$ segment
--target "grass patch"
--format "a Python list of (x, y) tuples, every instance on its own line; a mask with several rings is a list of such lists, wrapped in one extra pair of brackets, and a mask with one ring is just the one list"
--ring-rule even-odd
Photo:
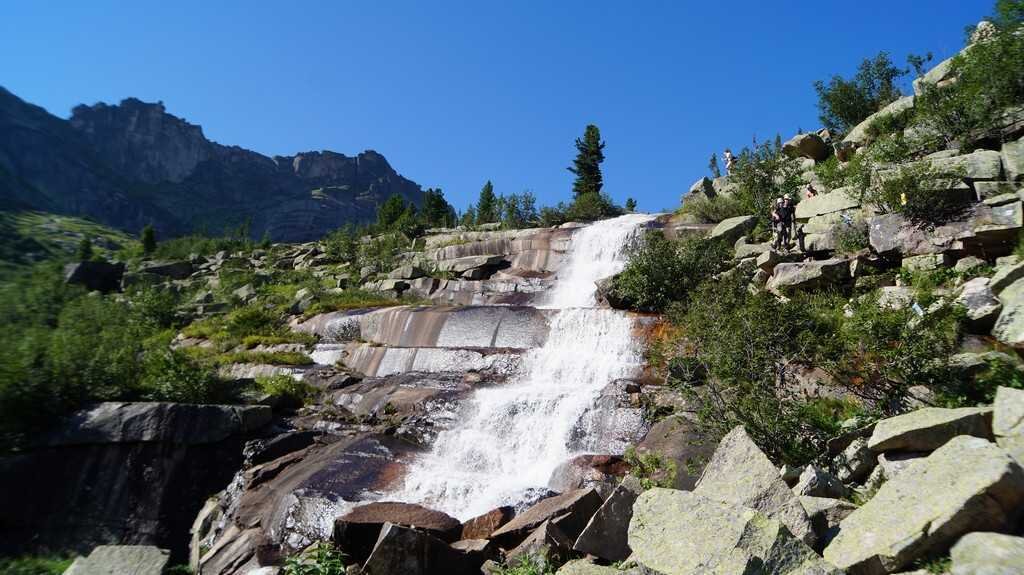
[(56, 556), (22, 556), (15, 558), (0, 558), (0, 573), (7, 575), (61, 575), (71, 564), (74, 558), (64, 558)]
[(212, 357), (213, 364), (220, 366), (240, 363), (278, 365), (308, 365), (314, 362), (307, 354), (296, 352), (275, 352), (253, 351), (241, 351), (219, 354)]
[(378, 293), (360, 289), (350, 289), (337, 293), (325, 293), (304, 312), (304, 317), (308, 318), (323, 313), (348, 310), (403, 305), (421, 305), (430, 304), (429, 300), (407, 297), (394, 298)]

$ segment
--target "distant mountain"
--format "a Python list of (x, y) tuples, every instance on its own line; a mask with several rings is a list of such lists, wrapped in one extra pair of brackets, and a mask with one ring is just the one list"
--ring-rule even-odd
[(260, 237), (266, 230), (275, 241), (307, 241), (349, 222), (365, 222), (374, 219), (377, 206), (395, 193), (419, 205), (422, 200), (421, 186), (399, 175), (381, 154), (369, 150), (352, 157), (328, 151), (269, 157), (235, 146), (225, 146), (206, 139), (200, 127), (167, 113), (162, 103), (146, 103), (130, 97), (117, 105), (76, 106), (68, 120), (57, 117), (0, 87), (0, 208), (33, 209), (91, 218), (97, 221), (133, 232), (151, 222), (164, 237), (196, 231), (218, 233), (249, 221), (251, 236)]

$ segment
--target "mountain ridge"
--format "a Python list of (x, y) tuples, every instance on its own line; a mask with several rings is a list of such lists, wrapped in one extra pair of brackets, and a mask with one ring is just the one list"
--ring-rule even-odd
[(103, 103), (75, 106), (69, 119), (62, 119), (0, 87), (0, 197), (6, 206), (88, 217), (131, 232), (152, 223), (162, 235), (179, 235), (198, 231), (219, 233), (246, 223), (254, 238), (266, 234), (276, 241), (308, 241), (344, 224), (372, 221), (379, 205), (394, 193), (417, 205), (423, 203), (421, 186), (397, 173), (383, 155), (368, 149), (352, 157), (328, 150), (301, 152), (291, 156), (266, 156), (239, 146), (221, 144), (206, 138), (200, 126), (168, 113), (162, 102), (148, 103), (129, 97), (114, 105)]

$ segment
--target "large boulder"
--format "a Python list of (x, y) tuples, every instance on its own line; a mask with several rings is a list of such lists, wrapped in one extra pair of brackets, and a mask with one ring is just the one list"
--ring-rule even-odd
[(817, 161), (822, 161), (827, 159), (830, 154), (830, 149), (821, 136), (815, 133), (806, 133), (797, 135), (784, 143), (782, 149), (783, 153), (792, 158), (808, 158)]
[(609, 496), (588, 523), (575, 542), (573, 549), (579, 552), (596, 556), (608, 561), (622, 561), (628, 558), (630, 554), (628, 543), (628, 530), (634, 502), (643, 489), (636, 477), (627, 477)]
[(795, 207), (795, 217), (801, 221), (815, 217), (842, 212), (860, 207), (860, 202), (852, 195), (853, 189), (845, 187), (836, 189), (828, 193), (819, 194), (815, 196), (801, 200)]
[(914, 96), (906, 96), (896, 100), (870, 116), (856, 126), (844, 137), (843, 142), (861, 146), (865, 145), (870, 142), (870, 139), (868, 127), (874, 122), (883, 117), (894, 116), (898, 116), (908, 112), (914, 107)]
[(781, 522), (799, 539), (809, 544), (813, 542), (814, 536), (808, 517), (798, 498), (781, 478), (777, 469), (746, 433), (742, 426), (738, 426), (724, 437), (708, 463), (693, 493), (715, 500), (749, 507)]
[(933, 158), (927, 161), (935, 172), (943, 174), (953, 174), (957, 177), (972, 181), (977, 180), (999, 180), (1002, 172), (1002, 160), (999, 152), (988, 150), (978, 150), (972, 153), (958, 156)]
[(976, 277), (963, 284), (955, 302), (964, 307), (968, 326), (973, 333), (989, 333), (1003, 308), (1002, 304), (995, 296), (989, 286), (990, 278)]
[(333, 540), (350, 556), (361, 561), (369, 555), (382, 533), (382, 528), (387, 524), (404, 527), (414, 528), (446, 542), (453, 542), (461, 537), (461, 525), (459, 521), (442, 512), (429, 509), (419, 505), (399, 502), (374, 502), (357, 507), (334, 521)]
[(641, 564), (666, 575), (695, 575), (700, 573), (819, 574), (832, 573), (836, 570), (828, 565), (808, 546), (794, 537), (783, 524), (745, 506), (713, 499), (689, 492), (655, 488), (641, 494), (635, 503), (629, 529), (629, 544), (633, 552), (632, 558)]
[(114, 263), (99, 261), (82, 262), (67, 264), (64, 269), (65, 283), (81, 285), (90, 291), (99, 291), (105, 293), (116, 291), (120, 289), (121, 283), (125, 268), (125, 263)]
[(790, 263), (780, 263), (774, 268), (772, 277), (768, 281), (767, 288), (771, 291), (777, 293), (786, 293), (837, 285), (847, 282), (850, 278), (850, 268), (848, 259), (835, 259)]
[(817, 536), (818, 545), (815, 549), (824, 548), (832, 540), (839, 531), (841, 522), (856, 510), (857, 506), (847, 500), (809, 496), (801, 496), (800, 501), (807, 513)]
[(1007, 451), (1019, 462), (1024, 466), (1024, 390), (1000, 386), (997, 390), (993, 407), (992, 429), (998, 445)]
[(755, 226), (757, 219), (755, 216), (736, 216), (722, 221), (715, 226), (709, 234), (709, 238), (714, 239), (719, 239), (732, 244), (742, 236), (748, 233)]
[[(1000, 341), (1016, 348), (1024, 347), (1024, 279), (1019, 279), (996, 293), (1003, 306), (1002, 310), (993, 327), (991, 333)], [(1011, 265), (998, 270), (992, 280), (1001, 279), (1001, 273), (1016, 271), (1018, 265)]]
[(1024, 181), (1024, 138), (1015, 141), (1004, 143), (1002, 147), (1001, 156), (1003, 166), (1005, 173), (1006, 180), (1013, 182), (1017, 182)]
[(992, 416), (992, 408), (958, 408), (952, 409), (933, 407), (928, 407), (877, 422), (868, 443), (869, 448), (875, 452), (896, 451), (930, 451), (938, 448), (954, 437), (962, 435), (969, 435), (988, 439), (992, 438), (991, 426)]
[(1024, 222), (1020, 201), (997, 206), (974, 205), (966, 217), (931, 227), (922, 227), (895, 213), (884, 214), (868, 218), (870, 246), (881, 256), (907, 256), (939, 253), (952, 251), (984, 254), (988, 257), (1011, 252), (1016, 243), (1016, 237)]
[(689, 188), (689, 195), (693, 195), (702, 194), (708, 198), (714, 198), (717, 194), (714, 188), (714, 185), (711, 179), (705, 176), (700, 179)]
[(487, 539), (499, 528), (511, 520), (514, 515), (514, 508), (507, 506), (502, 506), (466, 521), (462, 526), (460, 538), (464, 540)]
[[(672, 415), (656, 422), (636, 448), (638, 454), (651, 454), (672, 462), (675, 468), (675, 477), (672, 483), (672, 488), (690, 490), (696, 485), (705, 462), (714, 454), (715, 444), (699, 423), (681, 415)], [(656, 477), (661, 481), (666, 477)]]
[(170, 557), (168, 551), (153, 546), (139, 545), (104, 545), (94, 548), (88, 556), (78, 557), (63, 575), (161, 575), (169, 562)]
[(896, 477), (883, 484), (873, 498), (842, 521), (840, 532), (824, 551), (825, 559), (853, 575), (890, 573), (898, 570), (920, 558), (944, 551), (964, 533), (982, 530), (1003, 531), (1015, 525), (1024, 499), (1024, 469), (1000, 448), (980, 437), (960, 436), (949, 441), (925, 459), (916, 463)]
[(367, 575), (391, 575), (400, 573), (404, 575), (466, 575), (478, 573), (478, 565), (474, 566), (468, 561), (466, 555), (451, 547), (445, 542), (419, 530), (388, 523), (381, 528), (379, 537), (364, 564), (361, 572)]
[(849, 489), (836, 477), (830, 473), (814, 465), (807, 465), (793, 489), (798, 496), (806, 496), (830, 498), (841, 498), (850, 496)]
[(1024, 572), (1024, 538), (999, 533), (985, 532), (966, 533), (952, 548), (950, 555), (952, 562), (951, 575), (1019, 575)]
[(505, 553), (506, 562), (512, 564), (531, 558), (545, 562), (558, 562), (565, 561), (572, 553), (573, 540), (568, 536), (555, 524), (555, 520), (546, 520), (539, 525), (520, 543)]
[(570, 546), (578, 537), (593, 515), (602, 504), (602, 499), (593, 488), (575, 490), (542, 500), (514, 518), (494, 532), (491, 537), (505, 548), (514, 547), (541, 524), (550, 520), (570, 539)]

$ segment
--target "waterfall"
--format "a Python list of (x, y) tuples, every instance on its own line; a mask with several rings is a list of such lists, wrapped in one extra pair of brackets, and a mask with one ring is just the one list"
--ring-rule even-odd
[(622, 270), (629, 245), (651, 216), (628, 215), (590, 225), (574, 233), (569, 253), (546, 307), (557, 310), (551, 316), (549, 334), (544, 344), (524, 354), (521, 371), (507, 384), (478, 390), (464, 407), (460, 424), (439, 434), (431, 450), (411, 464), (402, 489), (390, 498), (426, 505), (465, 520), (502, 505), (515, 505), (529, 499), (531, 493), (545, 489), (554, 469), (574, 455), (569, 448), (572, 430), (606, 385), (619, 378), (633, 376), (641, 366), (640, 349), (631, 334), (633, 320), (625, 313), (595, 307), (594, 282)]

